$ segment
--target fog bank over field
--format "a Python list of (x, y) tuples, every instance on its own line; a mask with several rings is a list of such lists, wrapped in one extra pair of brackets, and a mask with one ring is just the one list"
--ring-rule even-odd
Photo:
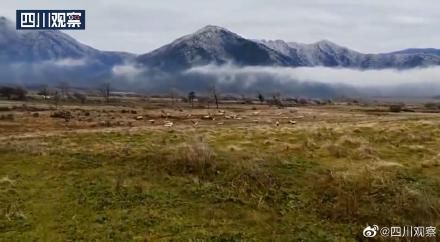
[(292, 92), (296, 92), (292, 86), (308, 88), (313, 87), (320, 87), (324, 91), (329, 92), (335, 92), (339, 94), (350, 94), (366, 96), (431, 96), (440, 94), (440, 67), (421, 68), (405, 70), (386, 69), (380, 70), (361, 70), (341, 68), (311, 67), (288, 68), (284, 67), (239, 67), (231, 65), (218, 66), (210, 65), (209, 66), (197, 67), (190, 69), (186, 73), (210, 76), (222, 85), (232, 86), (236, 85), (239, 87), (252, 89), (259, 85), (264, 81), (264, 86), (270, 88), (281, 88), (281, 91)]
[(320, 97), (350, 96), (355, 97), (363, 96), (368, 97), (383, 96), (406, 97), (428, 97), (440, 95), (440, 67), (421, 68), (405, 70), (386, 69), (380, 70), (360, 70), (344, 68), (306, 67), (293, 68), (287, 67), (241, 67), (229, 64), (221, 66), (215, 65), (210, 65), (195, 67), (180, 73), (167, 73), (150, 69), (141, 71), (136, 67), (125, 67), (118, 68), (117, 77), (129, 80), (130, 85), (139, 87), (145, 90), (161, 92), (166, 92), (173, 88), (185, 91), (193, 90), (200, 91), (208, 91), (214, 84), (225, 93), (246, 94), (254, 94), (258, 92), (268, 93), (279, 92), (285, 95)]
[(159, 69), (149, 68), (130, 63), (119, 64), (110, 69), (86, 59), (65, 59), (52, 62), (48, 61), (36, 63), (19, 63), (12, 65), (4, 65), (0, 67), (0, 83), (6, 83), (27, 86), (42, 84), (46, 84), (54, 86), (63, 81), (68, 81), (72, 87), (91, 88), (98, 88), (104, 81), (110, 81), (115, 89), (148, 93), (168, 93), (173, 89), (177, 89), (183, 92), (194, 91), (199, 92), (208, 92), (214, 84), (222, 93), (254, 95), (258, 92), (269, 94), (278, 91), (284, 95), (316, 97), (324, 97), (346, 96), (357, 97), (361, 96), (428, 97), (440, 95), (440, 67), (419, 68), (404, 70), (387, 69), (379, 70), (360, 70), (344, 68), (306, 67), (293, 68), (287, 67), (262, 67), (258, 66), (242, 67), (229, 64), (220, 66), (216, 65), (209, 65), (196, 67), (180, 72), (165, 72)]

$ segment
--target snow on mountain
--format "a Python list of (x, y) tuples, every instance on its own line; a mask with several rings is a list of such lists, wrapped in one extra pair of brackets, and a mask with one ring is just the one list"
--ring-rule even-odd
[(434, 49), (409, 49), (390, 53), (378, 54), (364, 54), (338, 45), (326, 40), (321, 41), (311, 44), (304, 44), (279, 40), (272, 41), (260, 40), (250, 40), (221, 27), (209, 25), (193, 33), (182, 37), (152, 52), (138, 56), (126, 53), (101, 51), (80, 43), (73, 38), (60, 31), (16, 31), (14, 23), (0, 16), (0, 63), (23, 62), (35, 62), (64, 59), (84, 59), (103, 66), (110, 66), (133, 60), (147, 67), (157, 68), (166, 71), (178, 71), (201, 65), (230, 63), (240, 66), (288, 66), (292, 67), (305, 66), (345, 67), (350, 68), (373, 69), (393, 68), (400, 69), (436, 65), (440, 65), (440, 50)]
[(400, 50), (402, 51), (391, 52), (394, 54), (425, 54), (429, 55), (440, 56), (440, 49), (428, 48), (409, 48), (411, 49)]
[(62, 59), (88, 59), (101, 62), (107, 64), (121, 62), (126, 58), (130, 58), (131, 54), (125, 53), (101, 51), (80, 43), (73, 38), (60, 31), (37, 31), (25, 30), (19, 31), (15, 29), (15, 24), (4, 17), (0, 17), (0, 62), (33, 62)]
[(311, 44), (306, 44), (291, 42), (285, 42), (281, 40), (270, 41), (264, 40), (257, 40), (255, 41), (263, 44), (283, 54), (292, 58), (299, 58), (302, 64), (306, 66), (344, 67), (350, 68), (373, 69), (380, 69), (389, 68), (402, 69), (418, 67), (423, 67), (435, 65), (440, 65), (440, 50), (432, 49), (412, 49), (396, 52), (380, 54), (364, 54), (338, 45), (326, 40), (321, 41)]
[(72, 86), (91, 87), (96, 87), (97, 83), (107, 80), (113, 76), (113, 67), (133, 60), (135, 56), (129, 53), (101, 51), (81, 43), (61, 31), (46, 31), (24, 30), (20, 31), (15, 29), (15, 24), (4, 17), (0, 17), (0, 83), (25, 85), (30, 86), (45, 84), (55, 84), (61, 81), (70, 81)]
[(152, 52), (138, 57), (138, 61), (144, 65), (158, 67), (167, 70), (180, 70), (194, 66), (210, 64), (220, 64), (231, 63), (242, 66), (268, 65), (281, 66), (300, 66), (299, 62), (276, 51), (264, 45), (244, 38), (223, 28), (215, 26), (207, 26), (191, 34), (180, 38), (171, 43)]
[[(232, 64), (239, 67), (250, 66), (312, 67), (317, 66), (351, 68), (364, 70), (369, 69), (404, 69), (440, 65), (440, 50), (434, 49), (409, 49), (395, 52), (379, 54), (364, 54), (338, 45), (326, 40), (310, 44), (304, 44), (279, 40), (271, 41), (247, 39), (224, 28), (210, 25), (203, 28), (193, 33), (182, 37), (152, 52), (137, 56), (129, 53), (101, 51), (81, 43), (61, 31), (20, 31), (15, 29), (15, 24), (4, 17), (0, 17), (0, 82), (21, 82), (25, 84), (31, 84), (37, 82), (55, 82), (66, 79), (75, 80), (76, 84), (84, 86), (93, 86), (98, 81), (107, 80), (114, 77), (114, 70), (123, 70), (144, 75), (166, 73), (170, 75), (156, 75), (159, 76), (171, 76), (194, 67), (212, 64)], [(121, 86), (128, 85), (119, 75)]]

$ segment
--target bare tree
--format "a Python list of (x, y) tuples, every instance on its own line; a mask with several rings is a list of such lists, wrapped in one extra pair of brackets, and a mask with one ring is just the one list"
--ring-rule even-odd
[(216, 109), (219, 109), (219, 93), (215, 83), (214, 83), (211, 88), (211, 90), (213, 97), (214, 100), (216, 105)]
[(192, 91), (188, 93), (188, 100), (191, 104), (191, 108), (194, 108), (194, 101), (196, 97), (196, 95), (194, 91)]
[(284, 106), (283, 105), (281, 99), (281, 94), (279, 92), (275, 92), (275, 94), (274, 92), (272, 96), (273, 100), (273, 104), (280, 108)]
[(258, 97), (259, 100), (261, 104), (263, 104), (265, 100), (265, 99), (262, 93), (259, 92), (257, 97)]
[(48, 95), (49, 97), (49, 90), (48, 85), (43, 85), (41, 89), (39, 90), (37, 94), (41, 96), (47, 97)]
[(60, 103), (61, 97), (61, 96), (59, 92), (57, 91), (56, 91), (53, 97), (54, 104), (56, 108), (57, 110)]
[(4, 87), (0, 87), (0, 95), (8, 99), (9, 101), (12, 97), (14, 92), (14, 88), (7, 86), (2, 86)]
[(59, 83), (59, 88), (61, 91), (61, 97), (65, 98), (69, 96), (70, 87), (70, 83), (67, 81), (63, 81)]
[(77, 92), (76, 92), (72, 95), (83, 104), (85, 104), (85, 103), (87, 100), (87, 96), (85, 94)]
[(170, 92), (171, 96), (172, 106), (175, 106), (176, 102), (177, 104), (178, 90), (174, 88), (172, 88), (171, 93)]
[(200, 96), (197, 98), (199, 103), (204, 103), (202, 104), (207, 105), (207, 109), (210, 109), (210, 105), (211, 99), (209, 96)]
[(111, 94), (111, 83), (109, 81), (105, 81), (107, 82), (104, 82), (100, 90), (101, 92), (101, 93), (105, 99), (106, 103), (109, 103)]
[(243, 104), (251, 104), (253, 103), (252, 99), (243, 94), (241, 95), (242, 103)]
[(25, 88), (21, 87), (17, 87), (3, 86), (4, 87), (0, 87), (0, 96), (6, 97), (9, 101), (10, 100), (14, 98), (18, 100), (23, 100), (25, 99), (27, 94), (27, 90)]
[(14, 93), (15, 94), (17, 99), (19, 100), (23, 100), (27, 98), (26, 97), (28, 91), (23, 87), (16, 87)]

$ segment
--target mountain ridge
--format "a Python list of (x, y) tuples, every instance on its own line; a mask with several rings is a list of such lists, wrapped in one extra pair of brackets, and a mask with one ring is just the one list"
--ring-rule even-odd
[(61, 59), (71, 59), (92, 58), (104, 63), (122, 62), (124, 58), (135, 57), (131, 53), (112, 51), (101, 51), (90, 46), (82, 43), (65, 33), (57, 30), (24, 30), (20, 31), (15, 29), (15, 24), (4, 17), (0, 17), (0, 61), (33, 62)]
[(254, 40), (261, 43), (271, 48), (287, 55), (299, 56), (302, 62), (306, 66), (341, 67), (363, 69), (385, 69), (387, 68), (402, 69), (440, 65), (440, 50), (434, 49), (409, 49), (387, 53), (367, 54), (352, 50), (346, 47), (341, 46), (327, 40), (319, 41), (311, 44), (307, 44), (292, 42), (287, 42), (280, 40), (273, 41), (269, 40)]
[(214, 64), (220, 65), (230, 63), (240, 66), (259, 66), (312, 67), (316, 66), (354, 68), (361, 69), (383, 69), (387, 68), (402, 69), (440, 65), (440, 49), (428, 48), (411, 48), (387, 53), (369, 54), (358, 52), (326, 40), (308, 44), (278, 40), (254, 40), (245, 38), (225, 28), (213, 25), (208, 25), (190, 34), (178, 38), (170, 43), (150, 52), (138, 55), (130, 53), (113, 51), (102, 51), (81, 43), (64, 32), (58, 31), (17, 31), (13, 22), (4, 17), (0, 17), (0, 62), (34, 62), (67, 58), (72, 59), (86, 58), (101, 64), (110, 66), (130, 62), (148, 68), (154, 68), (166, 71), (180, 71), (201, 65)]
[[(351, 68), (364, 70), (377, 69), (407, 69), (440, 65), (440, 50), (431, 48), (419, 49), (407, 49), (388, 53), (366, 54), (338, 45), (328, 40), (322, 40), (311, 44), (307, 44), (277, 40), (254, 40), (243, 37), (227, 29), (213, 25), (208, 25), (190, 34), (178, 38), (170, 43), (148, 53), (138, 55), (124, 52), (108, 51), (102, 51), (80, 42), (62, 31), (27, 30), (19, 31), (15, 29), (15, 24), (4, 17), (0, 17), (0, 82), (14, 82), (26, 84), (33, 83), (55, 83), (66, 79), (75, 80), (76, 84), (84, 86), (97, 85), (94, 82), (112, 79), (117, 80), (123, 85), (134, 85), (132, 73), (136, 73), (139, 83), (152, 76), (179, 80), (185, 80), (181, 74), (192, 68), (205, 65), (234, 65), (239, 67), (252, 66), (305, 67)], [(130, 83), (123, 78), (126, 73)]]
[[(339, 67), (361, 69), (407, 69), (440, 65), (440, 50), (432, 48), (420, 49), (408, 49), (394, 52), (373, 54), (363, 53), (339, 45), (327, 40), (322, 40), (314, 43), (308, 44), (278, 40), (263, 40), (247, 39), (222, 27), (212, 25), (208, 25), (188, 35), (183, 36), (170, 43), (148, 53), (138, 56), (137, 62), (145, 66), (161, 68), (167, 71), (182, 70), (201, 65), (233, 63), (239, 66), (253, 66), (257, 65), (268, 66), (309, 67), (321, 66), (326, 67)], [(249, 54), (256, 53), (256, 55)]]
[(262, 44), (244, 38), (237, 34), (219, 26), (208, 25), (192, 34), (186, 35), (177, 39), (176, 40), (149, 53), (138, 56), (138, 62), (147, 66), (152, 66), (166, 69), (167, 70), (180, 70), (197, 65), (216, 64), (223, 64), (231, 62), (235, 64), (246, 66), (247, 65), (271, 65), (288, 66), (297, 65), (294, 61)]

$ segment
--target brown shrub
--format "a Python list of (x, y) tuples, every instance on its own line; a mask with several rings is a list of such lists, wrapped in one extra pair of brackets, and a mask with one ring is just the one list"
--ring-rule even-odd
[(200, 141), (194, 142), (180, 145), (169, 152), (166, 152), (170, 154), (164, 156), (161, 162), (160, 166), (169, 172), (167, 173), (181, 175), (189, 174), (198, 176), (202, 178), (208, 178), (216, 175), (219, 171), (220, 164), (217, 160), (215, 154), (209, 145)]
[(71, 119), (72, 117), (72, 113), (69, 111), (64, 111), (60, 110), (62, 111), (57, 111), (51, 114), (50, 117), (54, 118)]
[(392, 112), (399, 113), (397, 112), (402, 112), (403, 107), (401, 106), (403, 105), (392, 105), (389, 107), (389, 111)]
[(247, 199), (252, 198), (257, 200), (259, 205), (268, 200), (272, 199), (277, 192), (280, 187), (280, 181), (273, 174), (261, 167), (258, 161), (251, 161), (244, 161), (238, 162), (228, 167), (230, 168), (225, 175), (227, 179), (227, 185), (232, 188), (232, 190), (240, 196), (242, 196)]
[(10, 114), (2, 115), (0, 115), (0, 120), (14, 121), (15, 119), (15, 115), (11, 113)]
[(11, 107), (5, 106), (0, 106), (0, 112), (5, 112), (10, 111), (13, 109)]
[(329, 174), (317, 179), (317, 182), (313, 185), (317, 198), (314, 209), (324, 218), (339, 222), (346, 223), (367, 224), (372, 222), (385, 225), (396, 224), (418, 224), (425, 225), (434, 224), (440, 217), (438, 209), (440, 202), (434, 195), (415, 187), (405, 178), (414, 176), (409, 176), (403, 171), (393, 167), (393, 169), (385, 170), (372, 170), (366, 169), (357, 173)]

